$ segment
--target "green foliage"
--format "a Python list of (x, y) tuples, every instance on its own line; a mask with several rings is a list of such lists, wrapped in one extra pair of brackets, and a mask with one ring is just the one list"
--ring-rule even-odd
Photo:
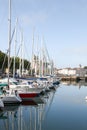
[(8, 58), (6, 54), (0, 51), (0, 69), (4, 70), (2, 69), (7, 68), (8, 64)]
[(30, 62), (26, 60), (24, 60), (24, 68), (29, 70), (30, 68)]
[[(5, 70), (8, 66), (8, 58), (7, 54), (4, 53), (0, 51), (0, 69), (3, 70), (1, 69)], [(24, 69), (26, 69), (30, 70), (30, 62), (24, 59)], [(15, 69), (18, 69), (19, 68), (19, 64), (20, 58), (19, 57), (15, 57)], [(10, 60), (10, 67), (12, 73), (14, 61), (14, 57), (11, 57)]]

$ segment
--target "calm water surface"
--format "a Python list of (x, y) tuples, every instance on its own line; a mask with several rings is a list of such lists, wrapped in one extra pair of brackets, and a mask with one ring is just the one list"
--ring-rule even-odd
[(0, 112), (0, 130), (87, 130), (87, 103), (85, 99), (85, 96), (87, 96), (87, 86), (82, 84), (83, 85), (75, 84), (60, 84), (56, 91), (52, 91), (46, 94), (45, 97), (43, 97), (45, 103), (41, 102), (43, 103), (28, 102), (17, 106), (5, 106), (4, 110)]

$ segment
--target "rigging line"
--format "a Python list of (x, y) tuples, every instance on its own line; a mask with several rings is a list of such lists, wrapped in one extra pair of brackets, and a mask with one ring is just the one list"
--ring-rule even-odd
[(10, 41), (10, 45), (11, 45), (15, 32), (15, 26), (12, 34), (12, 36)]
[(50, 63), (50, 60), (51, 62), (49, 55), (45, 42), (44, 38), (43, 41), (44, 39), (44, 45), (45, 51), (48, 57)]
[(18, 20), (18, 25), (20, 33), (22, 29), (23, 30)]
[[(9, 65), (10, 68), (12, 61), (12, 57)], [(20, 44), (17, 54), (18, 54), (20, 50), (20, 46), (21, 46)]]
[[(30, 57), (29, 57), (27, 49), (26, 44), (24, 44), (24, 47), (28, 58), (30, 59)], [(30, 61), (28, 61), (27, 70), (30, 65)]]
[[(8, 49), (7, 52), (5, 55), (4, 61), (2, 65), (2, 72), (4, 67), (4, 66), (7, 54), (6, 56), (7, 53), (8, 55)], [(12, 34), (12, 36), (10, 41), (10, 45), (12, 41), (14, 36), (15, 31), (15, 27)], [(10, 68), (12, 62), (12, 58), (9, 65)]]
[(18, 51), (16, 55), (16, 57), (17, 57), (21, 48), (20, 49), (21, 45), (20, 43)]
[[(15, 26), (12, 34), (12, 36), (10, 42), (10, 46), (11, 44), (14, 36), (15, 30)], [(9, 68), (10, 68), (12, 61), (12, 57), (11, 60), (9, 64)], [(8, 50), (9, 52), (9, 49)]]
[(10, 45), (11, 45), (15, 32), (16, 26), (15, 24), (12, 34), (10, 41)]
[(27, 66), (27, 70), (29, 66), (30, 68), (30, 61)]
[(26, 45), (24, 43), (24, 47), (27, 55), (30, 60), (29, 54), (28, 56), (28, 51)]

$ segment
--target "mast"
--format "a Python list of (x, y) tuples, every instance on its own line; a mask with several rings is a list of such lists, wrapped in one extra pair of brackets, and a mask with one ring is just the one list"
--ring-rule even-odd
[(8, 36), (9, 40), (8, 38), (8, 87), (9, 85), (9, 78), (10, 66), (10, 54), (11, 42), (11, 0), (9, 0), (9, 12), (8, 25), (9, 29)]
[(21, 51), (20, 49), (20, 54), (19, 67), (19, 74), (21, 78), (22, 74), (22, 31), (20, 34), (20, 47)]
[(33, 28), (33, 32), (32, 45), (32, 53), (31, 66), (31, 77), (33, 74), (34, 62), (34, 30)]
[(17, 18), (15, 29), (15, 36), (14, 49), (15, 49), (14, 52), (14, 58), (13, 71), (13, 79), (15, 76), (15, 62), (16, 52), (17, 40), (17, 24), (18, 20)]
[(24, 73), (24, 42), (23, 31), (22, 33), (22, 49), (21, 47), (22, 51), (21, 49), (22, 53), (22, 76)]
[(44, 54), (43, 43), (42, 44), (42, 78), (44, 75)]
[(38, 47), (39, 39), (39, 35), (37, 38), (36, 50), (36, 54), (35, 63), (35, 76), (39, 75), (38, 74), (38, 59), (39, 61), (38, 57), (39, 59), (38, 52)]

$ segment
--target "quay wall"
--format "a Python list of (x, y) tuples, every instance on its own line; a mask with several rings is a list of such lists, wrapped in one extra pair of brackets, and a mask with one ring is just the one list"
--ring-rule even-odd
[[(80, 77), (74, 76), (63, 76), (62, 78), (61, 76), (61, 81), (79, 81), (83, 78)], [(84, 77), (84, 79), (85, 79), (85, 78)]]

